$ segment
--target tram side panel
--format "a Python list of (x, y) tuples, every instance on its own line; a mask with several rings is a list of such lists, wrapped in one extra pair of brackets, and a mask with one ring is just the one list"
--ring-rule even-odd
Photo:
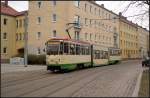
[(48, 62), (47, 66), (51, 66), (52, 68), (52, 66), (57, 67), (55, 66), (60, 66), (60, 69), (66, 69), (71, 70), (77, 68), (77, 67), (79, 64), (83, 64), (85, 66), (90, 66), (91, 62), (91, 58), (90, 55), (56, 55), (58, 56), (50, 55), (52, 56), (47, 56), (47, 64)]
[(106, 65), (108, 64), (108, 49), (97, 45), (94, 45), (93, 50), (93, 64), (94, 62), (93, 66), (97, 66)]

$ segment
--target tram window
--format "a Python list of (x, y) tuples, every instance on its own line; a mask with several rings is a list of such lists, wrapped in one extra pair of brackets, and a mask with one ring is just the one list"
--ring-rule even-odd
[(104, 59), (107, 59), (108, 57), (108, 52), (106, 51), (104, 51)]
[(100, 59), (100, 50), (98, 50), (97, 59)]
[(47, 49), (47, 54), (50, 55), (57, 55), (59, 50), (59, 44), (49, 44), (48, 46), (47, 44), (47, 48), (46, 51)]
[(100, 57), (100, 51), (99, 50), (95, 50), (95, 59), (99, 59)]
[(86, 55), (89, 55), (90, 53), (90, 47), (86, 46)]
[(101, 49), (100, 54), (100, 59), (104, 58), (103, 57), (103, 51)]
[(80, 45), (76, 45), (76, 55), (80, 55)]
[(81, 46), (82, 55), (85, 55), (85, 46)]
[(84, 49), (83, 51), (83, 46), (81, 46), (81, 53), (83, 56)]
[(60, 48), (59, 53), (60, 55), (63, 54), (63, 42), (60, 43)]
[(84, 46), (84, 55), (86, 55), (86, 46)]
[(71, 44), (70, 47), (70, 54), (73, 55), (75, 54), (75, 44)]
[(68, 54), (69, 52), (69, 44), (68, 43), (64, 43), (64, 54)]

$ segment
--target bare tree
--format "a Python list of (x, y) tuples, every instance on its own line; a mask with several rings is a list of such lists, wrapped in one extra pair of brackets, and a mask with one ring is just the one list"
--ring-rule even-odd
[[(137, 9), (138, 11), (139, 9), (139, 13), (138, 14), (134, 14), (130, 16), (127, 16), (127, 18), (134, 17), (134, 19), (141, 22), (141, 25), (143, 25), (143, 21), (146, 20), (149, 20), (149, 10), (150, 1), (148, 0), (144, 0), (146, 1), (130, 1), (129, 3), (121, 13), (123, 14), (127, 12), (131, 7), (136, 7)], [(148, 25), (145, 27), (149, 27), (149, 22), (149, 21), (147, 21), (148, 23)]]

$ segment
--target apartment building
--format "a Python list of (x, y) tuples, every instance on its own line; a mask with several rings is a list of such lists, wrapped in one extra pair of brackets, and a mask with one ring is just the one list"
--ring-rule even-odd
[[(118, 15), (106, 9), (103, 4), (101, 5), (96, 4), (95, 1), (29, 1), (29, 11), (18, 12), (8, 5), (7, 0), (5, 3), (1, 3), (1, 62), (5, 62), (10, 60), (8, 59), (18, 54), (24, 54), (24, 36), (25, 28), (24, 30), (25, 17), (25, 13), (28, 13), (28, 21), (29, 19), (28, 28), (28, 54), (34, 54), (38, 55), (41, 54), (45, 54), (45, 42), (49, 39), (53, 37), (62, 38), (69, 38), (67, 31), (66, 33), (66, 28), (70, 28), (69, 31), (72, 39), (80, 40), (83, 41), (87, 41), (91, 43), (96, 43), (104, 47), (112, 47), (121, 49), (121, 54), (123, 59), (136, 58), (142, 58), (147, 55), (149, 48), (149, 31), (129, 21), (124, 17), (120, 14)], [(71, 24), (75, 22), (77, 24)]]
[[(58, 37), (56, 38), (63, 37), (69, 37), (66, 31), (66, 28), (73, 26), (69, 31), (70, 33), (71, 39), (86, 41), (99, 44), (103, 47), (119, 47), (119, 24), (118, 15), (108, 10), (103, 6), (105, 5), (99, 5), (94, 2), (96, 1), (29, 1), (29, 15), (28, 13), (29, 20), (28, 33), (29, 31), (28, 38), (28, 50), (29, 54), (44, 54), (45, 42), (49, 39), (53, 37)], [(74, 25), (70, 23), (78, 23)]]
[(146, 30), (147, 29), (140, 26), (138, 26), (138, 35), (139, 41), (138, 39), (139, 43), (138, 41), (139, 47), (139, 56), (140, 58), (144, 58), (148, 56), (149, 46), (149, 32), (150, 31)]
[(10, 58), (20, 53), (23, 53), (24, 47), (24, 25), (23, 27), (24, 19), (24, 13), (26, 13), (26, 11), (20, 12), (18, 12), (14, 9), (8, 5), (8, 1), (4, 2), (1, 2), (1, 62), (8, 62)]
[(120, 26), (119, 27), (120, 31), (119, 29), (120, 34), (120, 38), (119, 41), (120, 39), (120, 44), (121, 54), (123, 59), (128, 59), (132, 58), (131, 59), (135, 58), (139, 58), (139, 51), (138, 46), (139, 48), (138, 44), (139, 46), (138, 42), (139, 43), (138, 39), (139, 41), (138, 36), (138, 28), (137, 24), (132, 23), (132, 22), (127, 20), (126, 17), (122, 16), (120, 12), (119, 15), (120, 18), (119, 20), (119, 24)]

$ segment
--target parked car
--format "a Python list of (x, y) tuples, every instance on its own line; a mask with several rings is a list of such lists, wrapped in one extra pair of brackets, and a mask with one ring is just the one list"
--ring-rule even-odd
[(147, 59), (142, 60), (142, 67), (146, 66), (149, 67), (150, 65), (150, 58), (145, 58)]

